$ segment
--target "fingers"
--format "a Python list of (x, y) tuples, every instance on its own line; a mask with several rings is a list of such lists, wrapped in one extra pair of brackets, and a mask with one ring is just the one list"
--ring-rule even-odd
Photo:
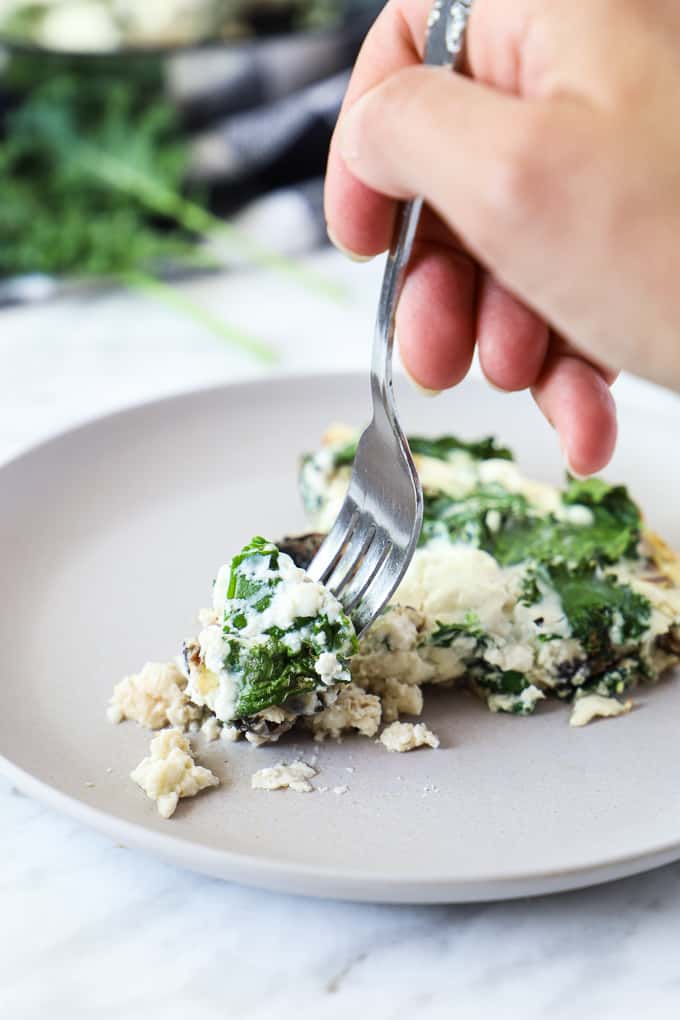
[[(338, 149), (336, 132), (330, 148), (325, 187), (325, 215), (331, 240), (348, 255), (365, 257), (377, 254), (389, 247), (393, 231), (394, 205), (392, 198), (374, 190), (356, 178), (347, 167)], [(403, 68), (419, 64), (422, 59), (422, 49), (431, 0), (393, 0), (382, 11), (368, 34), (356, 63), (339, 121), (361, 96), (386, 78)]]
[(547, 104), (540, 101), (524, 101), (442, 69), (412, 67), (391, 76), (356, 102), (341, 121), (336, 143), (348, 170), (371, 189), (399, 199), (422, 194), (434, 210), (461, 236), (467, 247), (502, 278), (517, 276), (525, 288), (538, 280), (554, 287), (554, 274), (549, 274), (545, 257), (536, 260), (536, 245), (564, 245), (573, 233), (574, 169), (584, 165), (581, 147), (583, 109), (565, 101)]
[(616, 407), (606, 381), (594, 366), (575, 355), (557, 351), (549, 355), (541, 375), (532, 391), (537, 404), (545, 416), (558, 431), (565, 458), (572, 472), (578, 475), (592, 474), (604, 468), (613, 454), (617, 434)]
[(482, 284), (479, 303), (477, 337), (480, 365), (487, 379), (496, 387), (509, 391), (527, 389), (534, 385), (539, 377), (547, 354), (549, 338), (549, 329), (543, 320), (514, 297), (492, 277), (485, 275)]
[(450, 244), (420, 240), (414, 247), (411, 265), (399, 306), (397, 318), (397, 333), (404, 367), (415, 381), (427, 389), (440, 390), (450, 387), (462, 380), (467, 373), (473, 356), (476, 321), (476, 268), (468, 256), (454, 250)]

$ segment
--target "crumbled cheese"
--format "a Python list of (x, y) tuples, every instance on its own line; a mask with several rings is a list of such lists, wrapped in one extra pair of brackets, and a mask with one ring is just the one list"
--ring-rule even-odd
[(382, 731), (380, 742), (390, 751), (403, 753), (424, 746), (428, 746), (432, 748), (438, 748), (440, 743), (439, 738), (423, 723), (412, 724), (408, 723), (395, 722)]
[(337, 795), (343, 795), (348, 792), (349, 788), (347, 785), (339, 785), (332, 788), (332, 792)]
[(323, 652), (316, 661), (315, 666), (315, 670), (324, 684), (331, 685), (343, 677), (345, 669), (338, 659), (336, 653), (327, 652)]
[(387, 678), (381, 687), (374, 686), (374, 691), (380, 696), (382, 704), (382, 721), (387, 724), (398, 719), (400, 714), (421, 715), (423, 707), (423, 696), (421, 688), (416, 685), (404, 683), (394, 678)]
[(169, 729), (162, 732), (151, 741), (149, 756), (144, 759), (131, 774), (131, 778), (152, 800), (156, 801), (159, 813), (163, 818), (168, 818), (175, 812), (179, 799), (194, 796), (202, 790), (219, 784), (219, 779), (208, 769), (195, 764), (189, 743), (179, 729)]
[(450, 544), (443, 541), (433, 543), (416, 551), (407, 574), (392, 599), (392, 603), (409, 606), (421, 612), (434, 628), (437, 620), (447, 620), (462, 617), (468, 612), (475, 612), (483, 631), (508, 631), (507, 605), (515, 601), (510, 583), (511, 577), (487, 552), (467, 546)]
[(488, 708), (493, 712), (502, 712), (516, 714), (531, 714), (538, 702), (545, 699), (545, 695), (536, 685), (530, 685), (518, 694), (506, 693), (488, 694), (487, 701)]
[(594, 521), (594, 514), (590, 507), (579, 504), (567, 505), (561, 504), (555, 512), (555, 518), (571, 525), (587, 527), (592, 525)]
[(107, 713), (109, 720), (116, 724), (126, 719), (131, 719), (152, 730), (161, 729), (169, 724), (180, 729), (185, 729), (191, 721), (199, 719), (202, 711), (190, 702), (187, 693), (187, 681), (175, 663), (148, 662), (139, 673), (125, 677), (115, 686)]
[(262, 769), (252, 775), (251, 780), (252, 789), (260, 789), (270, 791), (282, 789), (290, 789), (296, 792), (304, 793), (313, 791), (313, 787), (309, 780), (317, 774), (314, 768), (302, 761), (298, 761), (291, 764), (280, 763), (275, 766)]
[(381, 701), (376, 695), (370, 694), (357, 685), (351, 683), (342, 687), (331, 705), (316, 715), (308, 718), (308, 722), (314, 733), (314, 738), (319, 741), (329, 737), (336, 739), (346, 730), (355, 729), (367, 737), (372, 737), (377, 733), (381, 719)]
[(622, 702), (613, 697), (608, 697), (594, 694), (590, 694), (575, 698), (569, 721), (569, 725), (573, 727), (583, 727), (598, 717), (615, 717), (630, 712), (633, 706), (632, 699)]
[(205, 721), (201, 727), (201, 732), (209, 742), (215, 741), (220, 738), (222, 729), (220, 723), (214, 716), (210, 716)]
[[(342, 611), (342, 605), (325, 586), (309, 577), (305, 571), (297, 567), (288, 555), (280, 553), (278, 559), (278, 568), (275, 574), (267, 567), (266, 561), (259, 557), (254, 557), (257, 566), (252, 567), (254, 579), (262, 581), (270, 575), (281, 579), (274, 589), (270, 604), (262, 611), (249, 611), (250, 607), (244, 606), (247, 623), (239, 632), (239, 637), (243, 640), (257, 637), (275, 627), (287, 632), (299, 619), (310, 619), (320, 615), (326, 616), (331, 623), (337, 620)], [(231, 568), (230, 563), (220, 568), (213, 593), (215, 611), (224, 611)], [(242, 573), (247, 575), (248, 565), (247, 559), (240, 567)], [(215, 666), (205, 663), (216, 673)]]

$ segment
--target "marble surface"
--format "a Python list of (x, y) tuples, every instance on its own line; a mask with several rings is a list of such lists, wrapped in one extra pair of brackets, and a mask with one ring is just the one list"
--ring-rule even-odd
[[(680, 920), (680, 864), (593, 890), (509, 903), (430, 908), (372, 906), (305, 900), (252, 890), (186, 873), (113, 843), (15, 791), (0, 778), (0, 1017), (9, 1020), (156, 1020), (243, 1018), (265, 1020), (310, 1017), (327, 1020), (352, 1013), (381, 1020), (411, 1016), (430, 1018), (627, 1018), (641, 1014), (663, 1020), (680, 1014), (680, 966), (676, 942)], [(0, 459), (6, 459), (33, 442), (84, 418), (159, 394), (228, 379), (244, 378), (265, 371), (200, 328), (145, 298), (111, 293), (0, 314)], [(276, 372), (355, 368), (366, 362), (380, 265), (358, 267), (330, 254), (318, 257), (314, 266), (347, 286), (348, 300), (340, 307), (308, 295), (285, 280), (253, 274), (198, 280), (184, 286), (194, 300), (267, 338), (281, 354)], [(631, 400), (677, 403), (676, 397), (629, 379), (618, 384)]]

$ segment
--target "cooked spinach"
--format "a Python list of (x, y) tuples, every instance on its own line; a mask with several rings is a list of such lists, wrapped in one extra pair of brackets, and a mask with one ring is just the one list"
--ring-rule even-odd
[(526, 716), (532, 714), (538, 701), (542, 700), (542, 696), (523, 673), (515, 670), (504, 670), (478, 659), (468, 667), (468, 675), (479, 692), (485, 695), (490, 708), (494, 711)]
[(519, 516), (507, 521), (498, 535), (492, 553), (503, 564), (519, 563), (526, 559), (532, 559), (542, 562), (564, 562), (576, 565), (589, 562), (614, 563), (624, 557), (635, 557), (639, 543), (641, 522), (639, 511), (624, 486), (611, 486), (598, 479), (581, 480), (570, 479), (561, 499), (565, 507), (580, 505), (586, 507), (593, 519), (590, 524), (577, 524), (558, 519), (553, 514), (543, 517), (532, 515)]
[[(495, 437), (488, 437), (481, 440), (468, 442), (450, 435), (446, 435), (433, 439), (414, 436), (408, 437), (409, 446), (412, 454), (447, 461), (453, 452), (465, 452), (477, 460), (500, 459), (512, 461), (514, 457), (510, 449), (498, 445)], [(353, 464), (356, 454), (358, 440), (351, 440), (333, 452), (333, 465), (337, 468)]]
[(501, 565), (512, 565), (528, 561), (543, 563), (565, 563), (576, 566), (588, 563), (614, 563), (623, 558), (637, 555), (641, 524), (639, 512), (623, 486), (609, 486), (597, 479), (581, 482), (572, 479), (563, 495), (564, 506), (583, 505), (593, 518), (590, 523), (574, 523), (552, 514), (542, 515), (530, 505), (522, 494), (510, 492), (498, 484), (481, 485), (462, 498), (456, 499), (444, 493), (425, 494), (424, 522), (420, 540), (421, 545), (442, 538), (475, 546), (491, 554)]
[(524, 519), (530, 511), (526, 498), (518, 493), (511, 493), (496, 483), (478, 486), (463, 498), (457, 499), (443, 493), (425, 493), (424, 514), (420, 544), (425, 545), (434, 540), (443, 538), (451, 542), (459, 542), (482, 549), (493, 554), (499, 534), (515, 519)]
[(291, 698), (326, 688), (314, 665), (324, 652), (335, 653), (344, 670), (337, 682), (346, 682), (350, 679), (347, 662), (358, 646), (352, 622), (342, 613), (332, 620), (324, 613), (309, 617), (296, 617), (288, 628), (265, 624), (256, 638), (242, 636), (250, 620), (270, 608), (278, 587), (285, 581), (281, 569), (281, 552), (275, 545), (257, 536), (231, 561), (229, 581), (221, 629), (230, 648), (224, 665), (239, 686), (234, 718), (249, 717), (271, 706), (285, 705)]
[(495, 437), (489, 437), (476, 441), (465, 441), (451, 435), (446, 435), (433, 439), (414, 436), (407, 438), (412, 454), (424, 456), (445, 461), (449, 460), (452, 453), (461, 451), (467, 453), (477, 460), (500, 459), (511, 461), (515, 458), (510, 448), (499, 446)]
[(477, 647), (484, 647), (489, 640), (482, 627), (477, 613), (468, 611), (462, 623), (444, 623), (440, 621), (436, 621), (436, 628), (427, 639), (427, 643), (439, 647), (450, 647), (458, 638), (470, 638), (474, 640)]
[(574, 569), (562, 564), (545, 567), (546, 577), (559, 596), (573, 636), (580, 641), (588, 656), (594, 663), (612, 661), (614, 646), (639, 639), (648, 627), (651, 615), (651, 605), (645, 597), (635, 592), (627, 585), (619, 583), (615, 577), (596, 567), (584, 566)]

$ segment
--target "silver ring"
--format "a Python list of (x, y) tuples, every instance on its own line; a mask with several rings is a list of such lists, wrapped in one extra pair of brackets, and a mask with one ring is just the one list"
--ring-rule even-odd
[(428, 18), (428, 37), (426, 63), (447, 64), (456, 69), (462, 56), (467, 26), (474, 0), (435, 0)]

